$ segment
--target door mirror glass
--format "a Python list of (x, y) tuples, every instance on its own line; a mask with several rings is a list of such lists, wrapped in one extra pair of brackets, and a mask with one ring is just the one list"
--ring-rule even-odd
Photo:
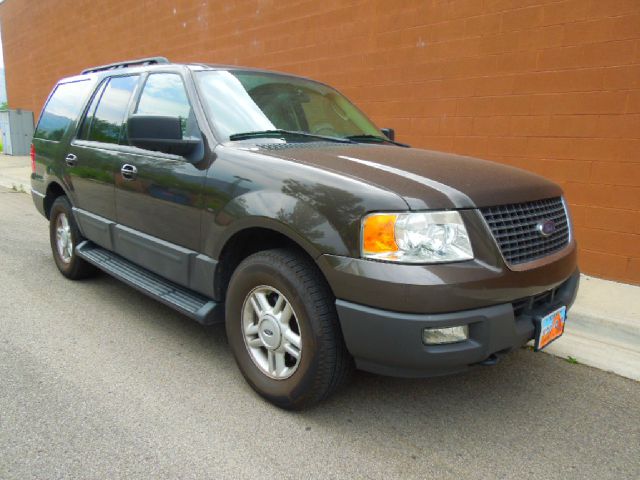
[(200, 143), (200, 139), (194, 138), (183, 138), (182, 121), (180, 117), (174, 116), (144, 115), (132, 115), (127, 122), (127, 131), (130, 144), (139, 148), (155, 151), (184, 156), (186, 157), (193, 153), (196, 148)]

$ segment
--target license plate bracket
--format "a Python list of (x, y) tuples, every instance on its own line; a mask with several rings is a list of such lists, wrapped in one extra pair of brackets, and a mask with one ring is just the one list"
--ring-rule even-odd
[(566, 306), (562, 306), (545, 315), (534, 318), (535, 330), (534, 351), (540, 351), (558, 338), (563, 335), (566, 319), (566, 314), (567, 310)]

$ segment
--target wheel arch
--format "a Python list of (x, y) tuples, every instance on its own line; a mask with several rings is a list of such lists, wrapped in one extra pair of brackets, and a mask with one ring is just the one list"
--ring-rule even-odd
[(56, 199), (61, 196), (65, 196), (69, 197), (64, 189), (58, 181), (53, 181), (48, 184), (45, 195), (43, 204), (45, 216), (48, 219), (50, 219), (51, 208)]
[(216, 300), (224, 301), (231, 276), (239, 264), (247, 257), (257, 252), (277, 248), (290, 248), (298, 251), (308, 257), (317, 267), (316, 258), (322, 254), (317, 248), (277, 222), (262, 218), (262, 221), (254, 222), (235, 229), (227, 235), (225, 240), (219, 248), (218, 261), (214, 275), (214, 295)]

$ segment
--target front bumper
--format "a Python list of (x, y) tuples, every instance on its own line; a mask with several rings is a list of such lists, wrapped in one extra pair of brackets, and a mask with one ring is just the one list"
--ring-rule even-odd
[[(395, 312), (366, 306), (343, 300), (337, 300), (336, 305), (346, 345), (360, 369), (384, 375), (406, 377), (426, 377), (461, 372), (476, 364), (494, 362), (498, 356), (514, 348), (521, 346), (534, 337), (533, 317), (545, 314), (562, 305), (571, 306), (575, 299), (579, 282), (579, 272), (576, 268), (571, 275), (560, 284), (531, 297), (515, 299), (511, 302), (450, 313), (423, 314)], [(422, 332), (424, 328), (435, 328), (468, 324), (469, 328), (469, 339), (458, 343), (443, 345), (423, 345)]]

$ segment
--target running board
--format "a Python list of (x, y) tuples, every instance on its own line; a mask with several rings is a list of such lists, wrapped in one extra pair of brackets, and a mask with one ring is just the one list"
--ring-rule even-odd
[(89, 241), (84, 241), (76, 247), (75, 253), (80, 257), (103, 271), (157, 300), (171, 307), (204, 325), (224, 322), (224, 304), (218, 303), (198, 293), (169, 281), (160, 276), (133, 263), (120, 256)]

